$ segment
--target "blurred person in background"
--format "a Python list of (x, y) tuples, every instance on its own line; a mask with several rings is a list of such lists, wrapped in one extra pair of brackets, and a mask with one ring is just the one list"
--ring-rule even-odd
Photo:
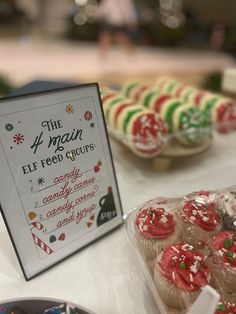
[(227, 30), (225, 23), (221, 22), (213, 22), (210, 28), (210, 44), (213, 49), (219, 50), (223, 48), (225, 42)]
[(133, 41), (134, 35), (138, 30), (138, 18), (136, 9), (132, 0), (101, 0), (98, 7), (97, 12), (97, 16), (100, 22), (99, 44), (99, 48), (100, 54), (103, 59), (107, 57), (109, 49), (110, 49), (113, 42), (114, 41), (121, 45), (130, 53), (134, 52)]

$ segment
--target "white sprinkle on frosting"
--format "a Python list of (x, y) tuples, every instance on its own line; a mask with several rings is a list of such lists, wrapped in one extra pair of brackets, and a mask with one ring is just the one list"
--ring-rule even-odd
[(189, 274), (190, 280), (190, 282), (193, 282), (193, 277), (191, 273)]
[(173, 246), (170, 247), (177, 253), (180, 253), (180, 251), (176, 248)]
[(190, 267), (190, 269), (193, 273), (197, 273), (198, 269), (198, 265), (199, 265), (198, 261), (195, 261), (194, 264), (193, 263)]

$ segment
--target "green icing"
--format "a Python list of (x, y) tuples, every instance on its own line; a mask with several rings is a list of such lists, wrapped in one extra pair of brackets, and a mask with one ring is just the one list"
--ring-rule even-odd
[(171, 93), (172, 91), (175, 87), (175, 86), (179, 84), (179, 82), (173, 82), (168, 86), (167, 91), (167, 93)]
[(137, 86), (139, 84), (137, 82), (133, 82), (129, 84), (125, 90), (125, 96), (130, 97), (130, 94), (133, 88)]
[(196, 89), (194, 88), (189, 88), (184, 95), (183, 100), (184, 102), (188, 101), (189, 98), (192, 93), (196, 91)]
[(211, 113), (212, 109), (217, 101), (219, 100), (219, 98), (217, 95), (216, 97), (209, 99), (204, 110), (206, 120), (205, 122), (206, 126), (210, 125), (212, 123), (211, 118)]
[(179, 130), (183, 131), (183, 134), (180, 135), (184, 137), (191, 143), (198, 143), (202, 141), (202, 139), (204, 139), (208, 133), (208, 132), (204, 126), (205, 121), (204, 114), (198, 110), (199, 109), (194, 107), (190, 107), (180, 113), (179, 120)]
[(123, 131), (126, 135), (127, 131), (127, 128), (131, 119), (135, 114), (143, 111), (140, 107), (139, 109), (135, 109), (131, 111), (128, 112), (123, 124)]
[(150, 100), (151, 101), (153, 96), (157, 94), (156, 91), (152, 91), (150, 92), (146, 95), (145, 96), (145, 97), (142, 104), (144, 107), (149, 108), (150, 104)]
[(179, 101), (177, 101), (171, 104), (169, 109), (167, 110), (166, 115), (164, 118), (165, 122), (167, 123), (171, 130), (172, 124), (172, 118), (175, 110), (181, 105), (183, 104)]
[(117, 104), (118, 103), (122, 101), (124, 101), (124, 97), (118, 97), (114, 99), (109, 103), (109, 106), (106, 111), (105, 115), (106, 121), (109, 121), (109, 117), (111, 108)]

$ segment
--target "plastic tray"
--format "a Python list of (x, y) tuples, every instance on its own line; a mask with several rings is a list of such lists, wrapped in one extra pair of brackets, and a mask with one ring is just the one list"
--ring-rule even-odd
[[(114, 90), (104, 87), (101, 88), (101, 93), (104, 112), (110, 134), (117, 140), (132, 150), (135, 154), (145, 158), (155, 158), (160, 156), (166, 158), (186, 157), (195, 155), (206, 151), (214, 142), (214, 133), (226, 134), (236, 130), (236, 104), (234, 100), (220, 95), (200, 90), (177, 81), (173, 79), (164, 77), (159, 80), (156, 85), (147, 87), (138, 82), (129, 82), (118, 90)], [(195, 99), (199, 99), (202, 94), (201, 103), (194, 103)]]
[[(218, 305), (218, 302), (222, 295), (226, 295), (224, 289), (218, 286), (222, 284), (218, 281), (216, 286), (210, 286), (212, 282), (204, 286), (199, 290), (199, 294), (195, 301), (190, 303), (189, 299), (183, 307), (178, 309), (173, 307), (171, 307), (166, 304), (158, 291), (158, 286), (157, 281), (155, 282), (153, 270), (155, 266), (161, 260), (157, 257), (147, 257), (147, 252), (143, 249), (143, 245), (141, 244), (139, 235), (137, 238), (136, 219), (137, 215), (142, 209), (151, 207), (160, 208), (164, 208), (166, 212), (171, 212), (176, 214), (187, 200), (193, 200), (192, 198), (196, 194), (190, 194), (186, 197), (178, 198), (157, 198), (147, 202), (139, 206), (130, 212), (125, 218), (125, 234), (128, 241), (132, 248), (129, 252), (129, 260), (131, 261), (132, 255), (134, 258), (134, 251), (137, 260), (144, 274), (153, 295), (160, 314), (181, 314), (185, 313), (192, 314), (197, 314), (201, 313), (214, 314)], [(225, 213), (222, 209), (222, 202), (221, 204), (222, 194), (225, 198), (232, 190), (235, 194), (236, 187), (231, 187), (227, 189), (214, 191), (211, 192), (217, 205), (217, 212), (221, 220), (217, 232), (224, 231), (229, 228), (224, 226), (222, 218)], [(226, 299), (232, 303), (236, 301), (236, 286), (234, 286), (235, 291), (230, 295), (230, 299)], [(179, 218), (177, 218), (177, 224), (180, 228), (182, 233), (181, 238), (178, 242), (183, 240), (183, 227), (180, 227)], [(208, 250), (209, 246), (207, 244), (203, 250), (197, 248), (203, 255), (203, 251)], [(210, 242), (213, 237), (206, 235), (206, 243)], [(236, 223), (236, 208), (235, 206), (233, 215)], [(184, 238), (184, 242), (187, 243), (188, 239), (185, 234)], [(158, 254), (160, 256), (164, 253), (162, 248)], [(236, 279), (236, 267), (234, 270), (235, 281)], [(208, 251), (206, 251), (209, 259), (211, 255)], [(174, 242), (168, 245), (169, 246), (174, 245)], [(236, 204), (236, 197), (235, 202), (233, 206)]]

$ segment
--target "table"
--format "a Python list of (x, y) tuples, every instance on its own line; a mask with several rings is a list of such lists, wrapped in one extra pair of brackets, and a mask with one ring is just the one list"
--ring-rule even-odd
[[(26, 282), (21, 271), (5, 227), (0, 217), (0, 299), (35, 296), (61, 298), (79, 304), (99, 314), (153, 314), (157, 312), (153, 298), (143, 277), (142, 271), (138, 263), (129, 263), (127, 256), (129, 249), (125, 232), (123, 227), (117, 230), (69, 258), (31, 281)], [(192, 191), (204, 188), (221, 188), (235, 184), (236, 180), (236, 141), (235, 132), (224, 136), (216, 134), (211, 148), (203, 154), (187, 160), (182, 164), (176, 164), (167, 172), (160, 172), (154, 171), (149, 160), (141, 159), (135, 156), (130, 151), (111, 139), (111, 144), (124, 212), (126, 214), (138, 204), (156, 196), (173, 196), (182, 195)]]

